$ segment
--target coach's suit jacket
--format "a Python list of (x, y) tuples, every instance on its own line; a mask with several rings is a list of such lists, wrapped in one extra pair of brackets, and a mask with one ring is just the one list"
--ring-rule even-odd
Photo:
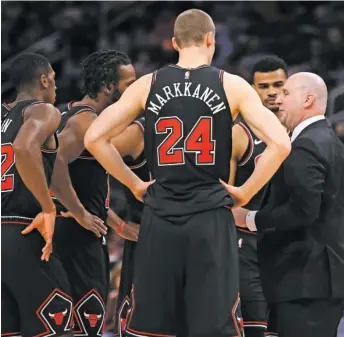
[(261, 275), (264, 294), (269, 302), (281, 302), (304, 298), (344, 298), (344, 147), (324, 118), (308, 126), (302, 131), (292, 143), (292, 151), (270, 182), (261, 210), (256, 213), (255, 220), (258, 231), (258, 253), (261, 269)]

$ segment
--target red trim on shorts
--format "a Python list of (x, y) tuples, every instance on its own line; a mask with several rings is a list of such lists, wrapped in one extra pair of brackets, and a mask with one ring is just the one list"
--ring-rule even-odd
[[(73, 307), (73, 315), (77, 321), (80, 328), (82, 328), (82, 325), (80, 321), (76, 311), (81, 302), (86, 298), (93, 293), (97, 295), (97, 296), (101, 301), (103, 305), (104, 309), (104, 316), (105, 314), (105, 303), (103, 298), (98, 292), (95, 288), (91, 289), (91, 290), (78, 300), (78, 301)], [(81, 331), (83, 330), (77, 331), (75, 328), (74, 331), (74, 335), (79, 334), (83, 334), (87, 331)], [(104, 317), (104, 324), (105, 323), (105, 318)], [(103, 329), (104, 327), (105, 324), (103, 325)]]
[(131, 295), (132, 303), (132, 309), (129, 316), (128, 316), (126, 329), (124, 330), (127, 331), (130, 335), (130, 332), (137, 334), (144, 335), (142, 336), (157, 337), (175, 337), (175, 335), (157, 334), (146, 332), (141, 331), (133, 329), (129, 327), (131, 322), (132, 317), (135, 309), (135, 302), (134, 289), (134, 285), (132, 285)]
[[(32, 336), (35, 337), (41, 337), (52, 334), (53, 332), (49, 327), (43, 318), (40, 312), (47, 302), (49, 302), (52, 297), (57, 293), (59, 293), (66, 297), (67, 298), (73, 303), (73, 301), (72, 297), (67, 294), (59, 289), (57, 288), (55, 288), (48, 296), (44, 301), (39, 307), (36, 311), (36, 315), (43, 325), (45, 327), (46, 331), (42, 333)], [(73, 317), (73, 305), (72, 307), (72, 312), (70, 317), (71, 321)], [(70, 322), (68, 322), (68, 327), (70, 324)], [(67, 334), (70, 331), (66, 331)]]
[(27, 223), (26, 222), (12, 221), (1, 221), (1, 224), (11, 224), (26, 225), (30, 225), (32, 221)]
[(6, 336), (14, 336), (12, 337), (16, 336), (20, 336), (23, 334), (20, 332), (10, 332), (8, 333), (1, 333), (1, 336), (5, 337)]

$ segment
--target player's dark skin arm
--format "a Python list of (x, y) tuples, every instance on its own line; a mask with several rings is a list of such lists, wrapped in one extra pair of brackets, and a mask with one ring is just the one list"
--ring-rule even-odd
[(61, 120), (61, 116), (59, 112), (53, 105), (47, 104), (39, 104), (27, 108), (24, 113), (24, 122), (13, 144), (13, 148), (15, 153), (16, 163), (16, 167), (20, 176), (26, 187), (30, 190), (42, 207), (42, 210), (47, 213), (55, 211), (55, 206), (51, 199), (43, 166), (41, 148), (46, 141), (46, 146), (52, 149), (56, 148), (55, 140), (46, 140), (54, 134)]
[(59, 112), (53, 105), (47, 104), (37, 104), (39, 105), (30, 106), (23, 112), (23, 124), (18, 133), (13, 145), (16, 161), (16, 168), (23, 182), (40, 204), (42, 208), (42, 212), (38, 214), (30, 225), (23, 230), (22, 234), (29, 234), (33, 229), (37, 229), (43, 237), (46, 243), (42, 250), (41, 260), (48, 261), (52, 250), (52, 242), (54, 231), (56, 211), (55, 206), (51, 199), (44, 170), (41, 149), (44, 144), (47, 148), (56, 149), (57, 144), (52, 136), (56, 130), (61, 120), (61, 116)]
[[(129, 156), (135, 159), (143, 152), (144, 146), (144, 136), (143, 131), (140, 126), (134, 123), (127, 128), (121, 133), (117, 136), (111, 139), (111, 143), (115, 146), (121, 156), (122, 157)], [(114, 212), (110, 209), (108, 212), (107, 224), (116, 231), (119, 236), (125, 239), (132, 241), (137, 241), (139, 232), (139, 224), (133, 223), (131, 222), (127, 223), (122, 219)]]
[(101, 219), (88, 213), (80, 201), (74, 189), (70, 178), (68, 164), (72, 162), (81, 154), (84, 149), (83, 139), (86, 132), (91, 123), (96, 119), (97, 114), (86, 111), (70, 118), (62, 132), (58, 135), (59, 141), (59, 146), (51, 184), (51, 190), (54, 195), (83, 227), (94, 232), (98, 236), (106, 234), (107, 230), (106, 226)]

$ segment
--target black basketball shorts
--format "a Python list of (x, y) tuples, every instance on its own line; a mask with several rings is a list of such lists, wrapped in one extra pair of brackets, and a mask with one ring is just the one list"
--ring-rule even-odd
[(31, 337), (59, 336), (71, 334), (73, 317), (73, 305), (66, 273), (57, 257), (52, 254), (49, 262), (41, 261), (42, 249), (45, 243), (39, 232), (35, 230), (24, 236), (20, 232), (27, 226), (21, 220), (7, 219), (2, 218), (1, 232), (1, 263), (2, 272), (1, 287), (1, 335), (8, 337), (16, 336)]
[(243, 316), (245, 331), (245, 335), (248, 337), (263, 337), (267, 328), (268, 309), (268, 305), (263, 294), (261, 282), (259, 265), (257, 253), (257, 243), (256, 234), (242, 229), (238, 229), (239, 264), (240, 276), (240, 290), (242, 314)]
[(134, 267), (134, 258), (136, 246), (136, 242), (125, 240), (124, 243), (122, 263), (119, 291), (118, 295), (116, 311), (115, 324), (115, 335), (123, 336), (123, 333), (125, 328), (128, 311), (130, 307), (130, 296), (132, 288), (133, 283)]
[(145, 206), (142, 217), (140, 232), (135, 254), (134, 283), (131, 295), (132, 307), (127, 319), (126, 332), (128, 336), (183, 336), (222, 337), (241, 336), (243, 328), (240, 308), (239, 287), (239, 275), (237, 235), (231, 211), (223, 207), (218, 209), (206, 211), (189, 217), (183, 224), (172, 223), (158, 217), (149, 207)]
[(74, 303), (74, 336), (101, 336), (104, 323), (105, 311), (105, 305), (107, 298), (109, 283), (109, 259), (105, 239), (96, 237), (94, 233), (86, 230), (72, 218), (63, 218), (59, 217), (56, 221), (55, 235), (56, 249), (68, 277), (71, 288), (71, 292)]

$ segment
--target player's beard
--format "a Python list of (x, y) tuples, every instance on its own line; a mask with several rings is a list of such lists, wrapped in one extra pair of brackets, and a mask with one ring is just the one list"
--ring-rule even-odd
[(112, 103), (113, 103), (117, 102), (120, 98), (121, 97), (121, 93), (119, 92), (117, 88), (116, 88), (113, 93), (111, 97), (111, 99)]

